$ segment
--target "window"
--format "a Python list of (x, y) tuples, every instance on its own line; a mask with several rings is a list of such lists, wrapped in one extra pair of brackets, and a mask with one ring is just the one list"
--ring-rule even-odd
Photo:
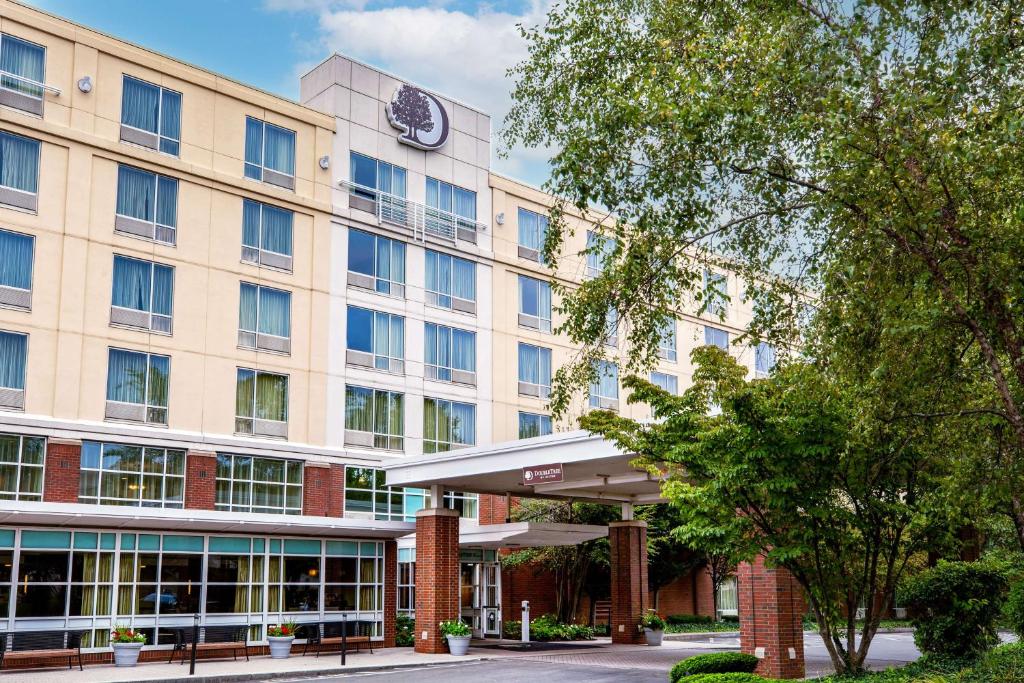
[(176, 218), (178, 191), (178, 180), (129, 166), (119, 164), (115, 221), (115, 231), (171, 245), (176, 244)]
[(347, 313), (347, 347), (346, 360), (348, 364), (373, 368), (399, 374), (404, 373), (404, 318), (397, 315), (350, 306)]
[(218, 453), (217, 458), (215, 509), (236, 512), (302, 514), (302, 491), (303, 461)]
[(45, 439), (41, 437), (25, 436), (13, 434), (0, 434), (0, 500), (42, 500), (43, 471), (45, 450)]
[(534, 261), (541, 262), (543, 248), (546, 240), (548, 225), (548, 217), (523, 208), (518, 208), (518, 253), (519, 257)]
[(373, 200), (377, 198), (377, 194), (374, 190), (404, 198), (406, 194), (406, 169), (396, 165), (374, 159), (368, 156), (350, 151), (351, 179), (352, 183), (357, 186), (353, 190), (353, 194)]
[(728, 312), (728, 297), (727, 278), (725, 274), (715, 273), (709, 270), (705, 270), (704, 278), (705, 296), (705, 310), (708, 315), (720, 318), (724, 318)]
[(123, 79), (121, 126), (120, 139), (154, 149), (178, 157), (180, 149), (181, 105), (181, 93), (171, 90), (125, 75)]
[(596, 277), (602, 272), (615, 247), (615, 243), (614, 239), (599, 234), (593, 231), (587, 231), (587, 237), (586, 254), (587, 266), (586, 271), (587, 277)]
[(453, 491), (446, 491), (444, 495), (444, 507), (458, 511), (461, 517), (469, 519), (474, 519), (478, 518), (478, 494)]
[(425, 375), (427, 379), (475, 385), (476, 381), (476, 336), (473, 332), (425, 322)]
[(0, 131), (0, 203), (34, 212), (38, 209), (38, 182), (40, 141)]
[(23, 234), (0, 229), (0, 305), (27, 310), (31, 309), (32, 282), (34, 259), (34, 237)]
[(106, 419), (124, 420), (167, 425), (169, 369), (170, 356), (110, 348), (108, 354), (108, 370), (105, 415)]
[(386, 485), (386, 473), (382, 470), (370, 468), (346, 467), (344, 503), (346, 516), (352, 513), (363, 516), (372, 516), (375, 520), (388, 521), (415, 521), (416, 512), (425, 507), (429, 498), (429, 493), (425, 489)]
[(426, 180), (426, 202), (427, 206), (425, 228), (428, 232), (452, 239), (458, 238), (476, 242), (476, 223), (477, 197), (476, 192), (429, 177)]
[(245, 368), (238, 368), (236, 390), (236, 414), (235, 433), (287, 438), (288, 400), (288, 376)]
[(546, 282), (520, 275), (519, 280), (519, 310), (518, 323), (520, 327), (535, 329), (545, 332), (551, 332), (552, 306), (550, 285)]
[(738, 605), (737, 580), (735, 576), (725, 578), (718, 590), (717, 608), (719, 617), (726, 616), (736, 616), (738, 613)]
[(677, 362), (677, 346), (676, 323), (674, 318), (665, 321), (660, 327), (659, 334), (659, 343), (658, 354), (660, 358), (673, 362)]
[(678, 378), (674, 375), (658, 372), (651, 372), (650, 381), (657, 386), (674, 395), (678, 395)]
[(404, 395), (397, 392), (353, 386), (346, 386), (345, 405), (345, 444), (397, 451), (404, 451)]
[(401, 298), (405, 297), (405, 269), (406, 245), (402, 242), (351, 228), (348, 232), (348, 284)]
[(43, 107), (45, 68), (45, 48), (41, 46), (7, 34), (0, 34), (0, 104), (42, 116)]
[(606, 313), (605, 322), (605, 332), (603, 344), (610, 347), (617, 347), (618, 341), (618, 329), (619, 319), (617, 310), (613, 307), (609, 307)]
[(755, 377), (760, 378), (767, 377), (775, 366), (777, 361), (776, 356), (776, 350), (774, 346), (765, 342), (759, 342), (756, 348), (755, 357)]
[(0, 331), (0, 408), (20, 410), (24, 409), (24, 399), (26, 372), (28, 335), (19, 333)]
[(550, 416), (525, 412), (519, 412), (518, 416), (519, 420), (518, 438), (523, 439), (548, 435), (552, 433), (552, 424)]
[(398, 548), (398, 580), (397, 597), (398, 603), (397, 610), (399, 614), (412, 617), (415, 610), (415, 548)]
[(518, 347), (518, 394), (546, 398), (550, 395), (551, 375), (551, 353), (550, 349), (519, 342)]
[(476, 314), (476, 264), (468, 260), (433, 251), (428, 249), (425, 254), (426, 264), (426, 301), (428, 305), (472, 314)]
[(244, 173), (246, 177), (294, 190), (295, 186), (295, 132), (251, 117), (246, 117), (245, 150), (245, 166)]
[[(283, 539), (275, 551), (273, 539), (269, 561), (268, 610), (273, 613), (320, 614), (358, 611), (361, 621), (366, 613), (372, 615), (369, 636), (382, 636), (384, 567), (384, 543), (369, 541), (322, 541), (313, 539)], [(354, 614), (348, 621), (354, 621)]]
[(723, 350), (728, 351), (729, 343), (729, 335), (727, 331), (717, 328), (709, 326), (705, 326), (705, 345), (711, 345), (719, 347)]
[(240, 286), (240, 299), (238, 345), (243, 348), (271, 351), (288, 354), (290, 350), (290, 326), (291, 292), (242, 282)]
[(618, 410), (618, 365), (607, 361), (597, 361), (597, 379), (592, 382), (590, 388), (590, 406), (594, 408)]
[(263, 612), (265, 565), (264, 550), (266, 546), (264, 539), (253, 539), (241, 537), (213, 537), (209, 538), (209, 553), (207, 557), (205, 611), (209, 614), (242, 614)]
[(172, 334), (172, 308), (174, 267), (115, 254), (113, 268), (111, 324), (143, 329), (158, 333)]
[(456, 402), (433, 398), (424, 398), (424, 440), (423, 449), (425, 453), (443, 452), (457, 447), (475, 445), (475, 405)]
[(245, 199), (243, 205), (242, 261), (259, 265), (291, 271), (293, 262), (293, 212), (263, 203)]
[(170, 508), (184, 508), (185, 451), (181, 450), (84, 441), (82, 445), (79, 503), (143, 507)]

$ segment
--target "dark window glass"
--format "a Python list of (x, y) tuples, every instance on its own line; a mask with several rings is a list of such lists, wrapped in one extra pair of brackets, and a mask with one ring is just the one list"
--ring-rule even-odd
[[(13, 561), (13, 551), (0, 551), (0, 582), (5, 583), (11, 582)], [(0, 617), (7, 612), (0, 611)]]
[(68, 552), (54, 552), (22, 551), (20, 558), (19, 575), (19, 583), (43, 583), (66, 582), (68, 577)]
[(315, 556), (309, 557), (295, 556), (295, 557), (284, 557), (284, 582), (289, 583), (319, 583), (320, 558)]
[(372, 338), (373, 322), (373, 312), (369, 310), (350, 306), (348, 310), (347, 321), (347, 348), (369, 353), (373, 352)]
[(375, 238), (371, 235), (361, 231), (349, 230), (349, 253), (348, 270), (370, 276), (375, 276)]
[(248, 599), (247, 591), (234, 585), (207, 585), (206, 613), (248, 613)]
[(140, 554), (138, 557), (138, 580), (141, 582), (157, 582), (157, 577), (158, 563), (156, 554)]
[(353, 583), (357, 582), (357, 560), (353, 558), (327, 557), (325, 563), (325, 576), (324, 581), (327, 583)]
[[(146, 584), (137, 585), (136, 594), (136, 603), (135, 614), (156, 614), (158, 605), (165, 598), (158, 593), (156, 585)], [(174, 597), (169, 595), (166, 599), (171, 599)]]
[(199, 606), (200, 584), (173, 585), (165, 585), (161, 586), (159, 605), (159, 611), (163, 614), (191, 614), (198, 611)]
[(177, 555), (165, 553), (162, 558), (161, 575), (161, 582), (170, 583), (183, 583), (187, 582), (202, 583), (202, 557), (198, 555)]
[(49, 617), (64, 616), (67, 586), (61, 585), (54, 586), (43, 585), (22, 584), (18, 587), (16, 617)]
[(344, 611), (356, 609), (356, 586), (325, 586), (324, 597), (325, 602), (324, 611)]
[(310, 611), (315, 612), (319, 610), (319, 589), (318, 585), (312, 586), (300, 586), (285, 586), (284, 591), (284, 611), (293, 612), (305, 612)]
[[(222, 582), (226, 583), (243, 582), (247, 580), (242, 567), (242, 556), (232, 555), (210, 555), (208, 559), (207, 581), (217, 583)], [(249, 556), (244, 556), (247, 561)]]

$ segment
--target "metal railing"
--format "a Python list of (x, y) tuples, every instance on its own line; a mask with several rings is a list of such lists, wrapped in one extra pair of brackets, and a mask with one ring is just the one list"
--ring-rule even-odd
[[(9, 79), (36, 89), (59, 96), (62, 93), (60, 89), (35, 80), (12, 73), (4, 70), (0, 70), (0, 80)], [(37, 95), (33, 93), (23, 91), (19, 89), (14, 91), (33, 97), (41, 97), (41, 95)]]
[(460, 240), (476, 242), (476, 234), (486, 230), (486, 224), (395, 195), (349, 181), (342, 180), (338, 182), (342, 188), (348, 190), (351, 196), (363, 199), (373, 204), (373, 211), (380, 222), (400, 226), (412, 231), (414, 238), (424, 239), (428, 235), (452, 241)]

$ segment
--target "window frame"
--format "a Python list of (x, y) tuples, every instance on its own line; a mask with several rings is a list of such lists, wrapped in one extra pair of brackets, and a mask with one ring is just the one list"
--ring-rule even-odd
[[(553, 433), (553, 426), (551, 416), (540, 413), (518, 410), (518, 439), (532, 438), (536, 438), (549, 435)], [(523, 418), (536, 419), (538, 435), (533, 436), (523, 436)], [(547, 431), (543, 431), (546, 423)]]
[[(425, 249), (425, 266), (424, 289), (426, 296), (426, 305), (445, 310), (475, 315), (477, 311), (477, 262), (431, 249)], [(468, 265), (472, 272), (473, 299), (468, 299), (454, 294), (456, 278), (455, 271), (457, 265)], [(449, 260), (447, 284), (447, 291), (432, 289), (428, 283), (431, 279), (427, 277), (432, 263), (436, 272), (439, 268), (441, 259)], [(435, 272), (433, 280), (444, 287), (440, 273)]]
[[(364, 367), (391, 374), (404, 374), (405, 370), (406, 332), (405, 327), (406, 317), (400, 314), (348, 304), (346, 308), (346, 365), (358, 367)], [(351, 346), (351, 326), (348, 324), (352, 309), (369, 312), (372, 320), (370, 327), (370, 351), (355, 348)], [(387, 355), (377, 353), (377, 316), (386, 316), (388, 320), (388, 327)], [(395, 319), (401, 320), (401, 357), (391, 356), (392, 338), (392, 324)], [(370, 356), (373, 361), (369, 364), (357, 362), (362, 358), (352, 353)]]
[(29, 245), (28, 288), (24, 288), (13, 284), (5, 284), (0, 281), (0, 308), (8, 308), (16, 310), (31, 311), (32, 307), (32, 296), (34, 289), (34, 279), (35, 271), (34, 264), (36, 239), (34, 235), (4, 228), (0, 228), (0, 234), (5, 233), (12, 236), (16, 239), (26, 239)]
[[(113, 256), (112, 275), (110, 326), (142, 330), (155, 334), (173, 336), (175, 273), (177, 267), (159, 262), (114, 252)], [(147, 264), (149, 268), (149, 309), (140, 309), (114, 304), (117, 282), (114, 276), (119, 260), (134, 261)], [(153, 311), (155, 298), (157, 268), (163, 268), (170, 272), (170, 309), (168, 313), (158, 313)], [(136, 319), (137, 315), (133, 317), (130, 312), (145, 314), (145, 322)]]
[[(172, 357), (168, 354), (163, 354), (109, 345), (107, 357), (107, 378), (105, 419), (121, 422), (143, 423), (149, 425), (167, 426), (169, 422), (169, 410), (171, 387), (171, 371)], [(145, 383), (143, 387), (143, 403), (138, 403), (109, 399), (110, 384), (110, 363), (111, 355), (114, 351), (145, 356), (146, 362)], [(150, 384), (153, 370), (152, 361), (154, 357), (166, 359), (167, 366), (166, 383), (166, 405), (162, 406), (150, 403)], [(119, 413), (115, 407), (119, 405), (130, 406), (142, 406), (145, 414), (144, 419), (135, 419), (126, 416), (123, 410)], [(162, 411), (162, 420), (150, 417), (161, 413), (151, 411)]]
[[(552, 349), (519, 340), (517, 346), (517, 364), (518, 394), (522, 396), (532, 396), (540, 398), (546, 398), (550, 396), (552, 373)], [(543, 356), (547, 355), (547, 383), (539, 382), (535, 383), (523, 378), (523, 365), (521, 361), (524, 348), (537, 352), (538, 380), (544, 380), (543, 373)]]
[[(549, 217), (519, 205), (517, 213), (517, 247), (518, 257), (539, 263), (543, 263), (543, 251), (549, 226)], [(524, 236), (525, 232), (532, 232), (537, 247), (531, 247), (524, 243)], [(534, 227), (525, 229), (524, 222), (534, 221)]]
[[(305, 461), (298, 459), (250, 455), (225, 452), (217, 452), (217, 472), (215, 476), (215, 510), (232, 512), (295, 515), (302, 515)], [(266, 506), (254, 505), (256, 485), (267, 486), (280, 486), (282, 504), (279, 509), (275, 506)], [(256, 461), (281, 462), (282, 481), (256, 478)], [(236, 459), (249, 459), (248, 469), (249, 473), (248, 479), (236, 476)], [(244, 485), (247, 492), (247, 503), (235, 503), (235, 484)], [(219, 502), (220, 482), (228, 481), (226, 503)], [(225, 458), (230, 458), (229, 477), (221, 477), (221, 468)], [(297, 483), (289, 481), (289, 472), (293, 464), (298, 468)], [(297, 490), (298, 505), (288, 505), (289, 493)]]
[[(705, 325), (704, 328), (705, 346), (715, 346), (728, 353), (729, 351), (729, 332), (721, 328), (709, 325)], [(718, 343), (716, 338), (719, 334), (724, 335), (724, 345)]]
[[(591, 382), (588, 399), (588, 403), (591, 408), (614, 410), (618, 410), (620, 388), (619, 385), (619, 369), (618, 364), (605, 360), (597, 361), (598, 365), (598, 380)], [(606, 395), (599, 392), (604, 388), (603, 380), (607, 379), (613, 377), (615, 389), (614, 395)], [(604, 371), (607, 368), (614, 368), (614, 373), (610, 374)]]
[[(408, 182), (408, 169), (403, 167), (350, 149), (349, 166), (349, 177), (352, 187), (350, 193), (376, 202), (377, 194), (383, 194), (402, 199), (407, 198)], [(354, 158), (358, 156), (374, 163), (375, 169), (374, 182), (373, 186), (356, 183)], [(382, 190), (380, 180), (382, 171), (390, 173), (391, 177), (390, 184), (392, 191)], [(402, 193), (394, 192), (396, 175), (396, 169), (401, 171), (402, 181)]]
[[(252, 373), (252, 414), (248, 416), (235, 414), (235, 433), (248, 436), (264, 436), (286, 438), (290, 414), (290, 376), (284, 373), (272, 372), (249, 367), (237, 366), (236, 373), (235, 411), (237, 414), (238, 400), (237, 395), (242, 373), (247, 372)], [(257, 388), (258, 378), (264, 375), (284, 378), (284, 394), (283, 398), (284, 414), (284, 420), (271, 420), (257, 417), (258, 411), (258, 393)], [(277, 426), (275, 433), (268, 433), (269, 430), (260, 431), (256, 429), (258, 422), (270, 423)], [(249, 420), (251, 424), (249, 431), (239, 429), (242, 420)]]
[[(476, 404), (460, 401), (429, 396), (424, 396), (424, 412), (423, 449), (424, 453), (430, 453), (447, 452), (462, 447), (470, 447), (476, 445), (476, 435), (477, 408)], [(456, 405), (472, 408), (473, 422), (473, 440), (469, 443), (450, 440), (446, 441), (438, 438), (442, 434), (438, 428), (440, 412), (437, 404), (447, 404), (449, 421), (446, 430), (450, 438), (454, 432), (453, 427), (454, 415), (452, 408)], [(434, 403), (435, 423), (433, 431), (435, 438), (428, 438), (427, 420), (429, 415), (426, 406), (428, 401)], [(448, 448), (440, 448), (445, 444)], [(428, 450), (429, 443), (432, 450)]]
[[(404, 299), (406, 285), (407, 251), (405, 242), (364, 230), (349, 227), (347, 246), (348, 250), (346, 268), (348, 285), (375, 292), (387, 296)], [(352, 237), (353, 232), (368, 236), (373, 240), (373, 253), (371, 257), (373, 274), (365, 273), (352, 269), (353, 242)], [(401, 279), (381, 277), (377, 272), (378, 260), (382, 241), (388, 243), (389, 257), (389, 270), (394, 265), (396, 252), (401, 252)], [(366, 281), (372, 278), (372, 286)]]
[[(777, 363), (777, 350), (775, 346), (767, 342), (760, 341), (755, 348), (755, 378), (765, 378), (769, 376)], [(765, 363), (766, 367), (763, 369), (761, 368), (763, 356), (767, 353), (768, 357)]]
[[(424, 321), (424, 363), (425, 379), (442, 382), (475, 386), (477, 382), (476, 344), (477, 338), (476, 332), (439, 323)], [(454, 362), (456, 334), (468, 335), (472, 342), (473, 368), (456, 367)], [(443, 330), (447, 332), (447, 351), (448, 365), (442, 365), (428, 362), (428, 352), (433, 340), (435, 360), (442, 358), (441, 347), (443, 343)]]
[[(238, 334), (238, 348), (275, 353), (283, 355), (290, 355), (291, 343), (292, 291), (255, 283), (243, 281), (239, 282), (239, 311)], [(262, 309), (262, 294), (264, 290), (287, 295), (288, 303), (288, 334), (284, 336), (266, 332), (260, 331), (260, 313)], [(254, 329), (248, 330), (243, 327), (243, 293), (246, 287), (255, 288), (255, 295), (256, 305)], [(248, 342), (251, 336), (251, 344)]]
[[(78, 502), (84, 504), (166, 509), (184, 509), (187, 454), (186, 449), (180, 449), (101, 441), (85, 440), (82, 449), (81, 474), (78, 496)], [(105, 468), (104, 464), (107, 447), (136, 448), (140, 449), (139, 470), (129, 470)], [(125, 474), (137, 477), (137, 495), (133, 498), (104, 495), (104, 477), (120, 477)], [(144, 498), (147, 478), (160, 478), (160, 498)], [(169, 480), (179, 482), (180, 499), (175, 501), (167, 498), (167, 485)], [(168, 453), (180, 454), (179, 460), (181, 464), (180, 474), (170, 471), (168, 467)], [(162, 470), (158, 472), (147, 470), (147, 464), (153, 456), (163, 457)], [(86, 451), (94, 447), (98, 448), (97, 466), (90, 466)], [(94, 495), (88, 495), (85, 490), (88, 485), (86, 473), (95, 473), (94, 488)], [(157, 450), (158, 454), (150, 453)]]
[[(9, 438), (14, 438), (18, 440), (17, 449), (17, 459), (13, 461), (0, 461), (0, 468), (15, 467), (14, 491), (0, 489), (0, 500), (29, 501), (43, 501), (45, 467), (48, 438), (43, 436), (4, 432), (0, 434), (0, 439)], [(26, 440), (41, 442), (40, 459), (38, 463), (25, 462)], [(26, 478), (22, 475), (28, 470), (38, 470), (38, 492), (22, 491), (22, 483)]]
[(0, 336), (8, 335), (20, 338), (22, 342), (24, 361), (21, 368), (20, 387), (12, 387), (0, 386), (0, 410), (24, 411), (28, 379), (27, 370), (28, 366), (30, 337), (29, 333), (0, 328)]
[[(10, 107), (22, 112), (42, 117), (45, 101), (46, 90), (52, 90), (45, 82), (46, 69), (48, 50), (45, 45), (5, 32), (0, 32), (0, 54), (2, 54), (4, 40), (11, 40), (22, 43), (41, 50), (43, 57), (43, 81), (35, 81), (30, 78), (11, 72), (0, 72), (0, 90), (12, 93), (16, 96), (22, 96), (39, 102), (39, 111), (23, 108), (5, 101), (4, 106)], [(2, 77), (9, 78), (39, 90), (38, 94), (31, 93), (4, 85)]]
[[(32, 143), (35, 147), (35, 174), (32, 180), (34, 187), (32, 191), (10, 185), (4, 185), (0, 181), (0, 204), (5, 206), (28, 211), (35, 214), (38, 209), (39, 189), (42, 166), (41, 162), (42, 150), (42, 140), (15, 133), (8, 130), (0, 129), (0, 138), (7, 136)], [(0, 160), (0, 178), (2, 178), (2, 160)], [(3, 194), (13, 192), (13, 196)]]
[[(359, 443), (355, 443), (356, 439), (350, 444), (349, 431), (361, 435), (368, 434), (373, 442), (372, 448), (397, 452), (404, 452), (405, 438), (404, 434), (405, 418), (405, 396), (404, 392), (345, 383), (345, 401), (344, 428), (346, 435), (346, 445), (366, 445)], [(370, 419), (372, 431), (367, 432), (363, 430), (354, 429), (349, 423), (349, 416), (348, 403), (350, 391), (359, 391), (370, 392)], [(400, 399), (400, 405), (397, 410), (401, 420), (401, 433), (379, 432), (375, 429), (378, 423), (378, 395), (384, 395), (385, 401), (385, 406), (391, 406), (393, 397)], [(383, 419), (384, 425), (391, 426), (393, 415), (386, 414)]]
[[(391, 486), (386, 484), (386, 473), (379, 468), (346, 465), (344, 484), (344, 515), (364, 516), (368, 515), (377, 521), (415, 521), (415, 514), (418, 510), (427, 508), (430, 497), (429, 490), (414, 487)], [(350, 471), (359, 471), (366, 470), (372, 471), (370, 488), (350, 485)], [(357, 497), (348, 495), (350, 491), (359, 494), (370, 494), (369, 510), (349, 506), (349, 501), (355, 501)], [(422, 505), (412, 510), (407, 509), (406, 501), (417, 498)], [(400, 506), (401, 512), (395, 512), (396, 504)], [(359, 500), (364, 507), (366, 502)]]
[[(293, 272), (294, 252), (294, 211), (264, 202), (248, 198), (243, 198), (241, 247), (241, 262), (290, 273)], [(265, 236), (264, 217), (265, 211), (268, 207), (274, 210), (288, 213), (290, 217), (289, 236), (290, 253), (280, 252), (264, 246)], [(246, 242), (246, 204), (256, 205), (259, 210), (259, 224), (257, 228), (257, 244), (253, 245)]]
[[(181, 115), (183, 111), (183, 93), (126, 73), (122, 73), (122, 102), (120, 123), (121, 127), (153, 135), (158, 139), (155, 148), (131, 140), (127, 140), (122, 136), (120, 141), (141, 146), (176, 158), (180, 158), (181, 144)], [(156, 131), (151, 131), (134, 126), (125, 122), (125, 87), (128, 80), (134, 81), (148, 87), (157, 89), (158, 101)], [(164, 118), (163, 114), (164, 96), (165, 92), (178, 96), (179, 106), (179, 115), (177, 137), (172, 137), (163, 133)], [(165, 151), (164, 146), (165, 140), (175, 145), (176, 152)]]
[[(551, 292), (550, 283), (526, 275), (518, 274), (518, 324), (519, 328), (531, 329), (546, 333), (552, 333), (553, 300), (551, 302)], [(524, 286), (533, 286), (537, 287), (536, 296), (538, 307), (538, 314), (529, 313), (524, 311)], [(541, 293), (541, 287), (547, 287), (548, 308), (546, 318), (540, 312)], [(524, 319), (528, 322), (537, 321), (537, 326), (524, 324)]]
[[(117, 234), (174, 247), (176, 243), (177, 229), (177, 213), (180, 184), (179, 179), (128, 164), (118, 163), (118, 175), (115, 199), (115, 213), (114, 230)], [(126, 168), (136, 172), (145, 174), (153, 177), (153, 187), (151, 195), (153, 203), (153, 221), (119, 212), (117, 207), (118, 199), (121, 193), (121, 168)], [(170, 225), (160, 222), (161, 180), (173, 182), (175, 187), (174, 208), (174, 224)], [(135, 227), (133, 223), (143, 224), (147, 229), (152, 225), (152, 235), (141, 234), (141, 226)], [(168, 235), (167, 239), (160, 239), (161, 234)]]
[[(728, 274), (716, 272), (705, 268), (704, 275), (704, 310), (707, 315), (716, 319), (724, 321), (729, 312)], [(717, 283), (721, 283), (721, 289), (717, 288)]]
[[(678, 376), (656, 370), (652, 370), (649, 378), (650, 382), (674, 395), (679, 395), (678, 384)], [(660, 383), (654, 376), (659, 375), (667, 379), (664, 384)], [(674, 385), (674, 389), (664, 385), (666, 384)]]
[[(281, 187), (278, 183), (269, 182), (266, 178), (266, 170), (278, 174), (292, 180), (290, 189), (294, 191), (294, 185), (296, 177), (294, 165), (290, 172), (273, 168), (266, 165), (267, 147), (267, 127), (271, 127), (289, 134), (292, 141), (292, 156), (297, 163), (297, 131), (251, 116), (245, 115), (245, 133), (244, 139), (248, 137), (249, 120), (260, 125), (260, 154), (258, 162), (249, 160), (245, 143), (243, 138), (243, 175), (247, 178)], [(249, 175), (250, 168), (259, 169), (259, 176)]]
[(593, 230), (588, 230), (586, 244), (586, 277), (590, 279), (598, 277), (605, 269), (607, 260), (615, 248), (615, 239)]
[[(673, 318), (667, 321), (660, 332), (658, 348), (658, 354), (660, 358), (669, 362), (677, 362), (678, 358), (678, 342), (677, 321)], [(664, 334), (665, 328), (668, 328), (669, 334)]]

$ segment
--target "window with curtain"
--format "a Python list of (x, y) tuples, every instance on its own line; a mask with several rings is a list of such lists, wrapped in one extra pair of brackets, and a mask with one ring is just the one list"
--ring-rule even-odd
[(245, 154), (245, 176), (258, 180), (265, 180), (265, 169), (294, 178), (295, 172), (295, 132), (251, 117), (246, 117)]
[[(45, 47), (4, 33), (0, 37), (0, 87), (42, 102), (44, 92), (42, 85), (45, 80)], [(38, 107), (28, 107), (24, 110), (39, 114), (42, 110)], [(8, 105), (17, 106), (17, 101), (9, 101)]]
[(657, 386), (674, 395), (678, 395), (678, 378), (674, 375), (658, 372), (651, 372), (650, 381)]
[(608, 361), (597, 361), (597, 379), (591, 382), (590, 389), (590, 406), (595, 408), (612, 407), (611, 401), (617, 406), (618, 396), (618, 366)]
[(423, 509), (430, 496), (424, 489), (386, 485), (386, 473), (381, 469), (346, 466), (344, 505), (346, 513), (355, 513), (372, 514), (375, 520), (414, 521), (417, 510)]
[[(220, 537), (212, 536), (209, 540), (209, 553), (207, 557), (205, 611), (209, 614), (243, 614), (263, 611), (264, 575), (265, 558), (263, 552), (265, 547), (263, 539), (252, 539), (241, 537)], [(257, 548), (253, 549), (254, 541)]]
[(775, 366), (777, 361), (776, 356), (776, 350), (774, 346), (765, 342), (759, 342), (756, 348), (755, 355), (755, 376), (759, 378), (767, 377)]
[(519, 326), (551, 333), (552, 306), (550, 285), (546, 282), (525, 276), (519, 275)]
[(476, 361), (476, 336), (474, 332), (431, 323), (425, 323), (424, 331), (425, 343), (425, 362), (428, 378), (448, 382), (468, 382), (472, 378), (466, 377), (461, 373), (469, 373), (473, 375), (471, 382), (475, 383)]
[(475, 436), (475, 405), (427, 397), (424, 400), (424, 453), (431, 453), (447, 451), (456, 447), (474, 445), (476, 441)]
[(373, 360), (373, 368), (389, 371), (396, 365), (391, 361), (404, 361), (404, 317), (388, 313), (352, 306), (347, 308), (347, 349), (371, 355)]
[(156, 136), (159, 151), (175, 156), (179, 156), (180, 146), (181, 110), (181, 93), (126, 75), (123, 76), (121, 124)]
[(472, 221), (476, 221), (476, 192), (442, 181), (427, 176), (426, 183), (426, 195), (428, 207), (455, 214), (456, 216)]
[(602, 272), (608, 259), (614, 250), (615, 245), (615, 241), (611, 238), (592, 231), (588, 231), (586, 248), (587, 274), (588, 277), (595, 277)]
[(356, 152), (350, 152), (351, 182), (361, 187), (353, 188), (352, 193), (372, 199), (376, 199), (377, 194), (374, 190), (404, 198), (406, 194), (406, 169)]
[(247, 348), (257, 348), (256, 334), (286, 338), (290, 338), (291, 293), (287, 291), (243, 282), (240, 287), (239, 331), (251, 333), (251, 335), (239, 335), (240, 342), (252, 339), (252, 345)]
[(260, 433), (255, 428), (254, 421), (266, 421), (286, 424), (288, 417), (288, 376), (246, 368), (238, 368), (236, 388), (236, 432), (244, 434)]
[(28, 335), (14, 332), (0, 331), (0, 389), (8, 389), (20, 391), (24, 391), (25, 387)]
[(716, 346), (728, 352), (729, 342), (729, 335), (727, 331), (717, 328), (709, 326), (705, 326), (705, 345), (711, 345)]
[(406, 246), (403, 242), (359, 230), (348, 229), (348, 272), (365, 277), (349, 277), (349, 284), (368, 288), (383, 294), (404, 297), (405, 292)]
[(3, 131), (0, 131), (0, 187), (6, 188), (20, 192), (35, 195), (38, 190), (38, 180), (40, 145), (40, 141)]
[(373, 434), (373, 448), (401, 451), (404, 449), (404, 395), (398, 392), (346, 385), (345, 402), (345, 430)]
[(185, 450), (147, 447), (122, 444), (84, 441), (82, 445), (79, 502), (106, 505), (167, 508), (184, 508)]
[(727, 276), (721, 273), (716, 273), (709, 270), (705, 270), (704, 279), (705, 297), (704, 295), (705, 309), (706, 313), (712, 316), (723, 318), (728, 314), (728, 299)]
[[(8, 287), (23, 290), (31, 290), (34, 259), (34, 237), (23, 234), (0, 229), (0, 287)], [(0, 302), (4, 301), (0, 296)]]
[(292, 266), (291, 258), (293, 254), (293, 231), (294, 213), (288, 210), (248, 199), (243, 199), (243, 215), (242, 260), (253, 263), (290, 270)]
[(548, 435), (552, 433), (552, 424), (550, 416), (546, 415), (519, 411), (518, 415), (519, 423), (518, 438), (523, 439)]
[(659, 356), (664, 359), (673, 362), (677, 361), (677, 347), (676, 322), (674, 319), (670, 319), (660, 326), (659, 333)]
[(170, 360), (169, 356), (120, 349), (110, 348), (108, 354), (108, 371), (106, 401), (110, 402), (146, 406), (145, 421), (160, 424), (167, 424), (169, 369)]
[(545, 398), (550, 395), (550, 390), (552, 370), (551, 365), (551, 349), (518, 342), (518, 363), (519, 393), (534, 396)]
[(245, 455), (217, 453), (217, 462), (215, 509), (237, 512), (257, 512), (283, 514), (302, 514), (302, 493), (303, 461), (277, 458), (256, 457)]
[(42, 500), (43, 472), (46, 438), (13, 434), (0, 434), (0, 500)]
[(519, 256), (540, 262), (542, 258), (541, 254), (546, 239), (548, 227), (548, 217), (521, 207), (518, 210), (518, 236)]
[[(130, 166), (119, 164), (116, 205), (116, 215), (150, 223), (166, 230), (154, 230), (153, 235), (155, 240), (174, 245), (175, 241), (178, 194), (178, 180)], [(132, 236), (142, 236), (135, 230), (130, 230)], [(122, 231), (119, 225), (115, 221), (115, 230)]]
[[(171, 333), (174, 267), (148, 261), (115, 254), (113, 268), (112, 299), (112, 323), (145, 328), (153, 331)], [(139, 317), (117, 311), (117, 309), (142, 312), (150, 315)]]
[(428, 304), (442, 308), (467, 312), (475, 312), (475, 306), (467, 306), (476, 302), (476, 266), (475, 262), (426, 249), (425, 256), (426, 269), (425, 278)]

